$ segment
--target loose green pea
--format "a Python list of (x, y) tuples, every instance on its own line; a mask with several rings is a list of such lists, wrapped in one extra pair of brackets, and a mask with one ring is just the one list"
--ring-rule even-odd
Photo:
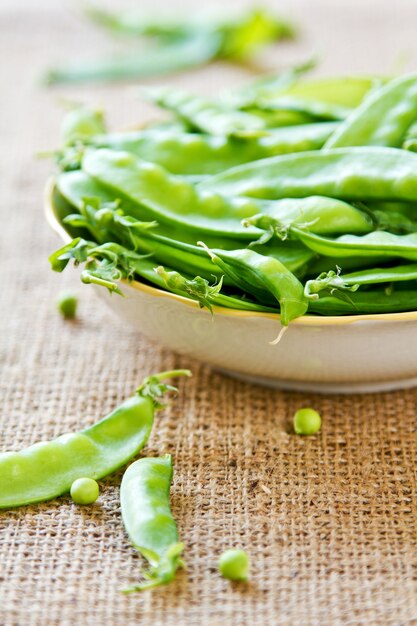
[(246, 581), (249, 573), (250, 561), (248, 554), (243, 549), (227, 549), (220, 557), (218, 563), (219, 573), (225, 578), (235, 581)]
[(69, 292), (63, 292), (58, 295), (57, 301), (57, 306), (59, 311), (63, 317), (67, 319), (71, 319), (75, 318), (78, 303), (77, 298), (73, 293)]
[(95, 502), (99, 495), (99, 486), (97, 482), (90, 478), (85, 477), (77, 479), (73, 482), (70, 490), (70, 494), (72, 499), (74, 503), (83, 505), (87, 504), (91, 504)]
[(320, 430), (321, 426), (321, 417), (318, 412), (311, 408), (304, 408), (297, 410), (293, 418), (294, 428), (296, 434), (303, 435), (312, 435), (316, 433)]

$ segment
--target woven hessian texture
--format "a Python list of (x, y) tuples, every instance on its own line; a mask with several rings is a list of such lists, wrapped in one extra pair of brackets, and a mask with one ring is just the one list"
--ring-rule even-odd
[[(274, 391), (229, 379), (200, 364), (176, 356), (123, 326), (72, 273), (57, 276), (48, 270), (47, 255), (59, 244), (42, 215), (42, 188), (51, 166), (33, 154), (56, 147), (61, 114), (57, 97), (101, 103), (110, 113), (112, 127), (126, 127), (150, 114), (124, 87), (69, 87), (47, 91), (36, 83), (47, 62), (67, 59), (72, 51), (86, 55), (104, 51), (108, 40), (58, 3), (16, 3), (6, 0), (0, 8), (0, 139), (0, 193), (1, 201), (0, 256), (0, 449), (15, 449), (90, 425), (129, 395), (146, 374), (182, 365), (193, 369), (193, 379), (180, 382), (180, 394), (158, 417), (145, 454), (173, 453), (175, 474), (171, 497), (173, 510), (186, 550), (187, 569), (170, 586), (138, 595), (123, 596), (119, 589), (137, 580), (137, 567), (143, 564), (124, 535), (119, 506), (120, 473), (101, 482), (101, 495), (94, 507), (75, 507), (67, 496), (45, 504), (0, 512), (0, 622), (3, 626), (80, 625), (167, 626), (394, 625), (417, 624), (416, 420), (417, 390), (362, 396), (316, 396)], [(313, 49), (323, 51), (325, 73), (352, 71), (389, 72), (405, 50), (405, 61), (415, 67), (417, 6), (411, 2), (397, 2), (394, 15), (388, 2), (355, 3), (296, 0), (291, 11), (303, 23), (304, 40), (279, 48), (284, 63), (303, 59)], [(248, 585), (231, 584), (219, 577), (215, 563), (221, 551), (238, 544), (252, 555), (252, 576)], [(242, 82), (245, 71), (216, 67), (169, 80), (208, 94), (223, 85)], [(291, 433), (292, 413), (302, 405), (316, 407), (323, 415), (322, 433), (309, 439)], [(66, 324), (56, 313), (53, 300), (62, 287), (77, 288), (80, 298), (79, 321)]]

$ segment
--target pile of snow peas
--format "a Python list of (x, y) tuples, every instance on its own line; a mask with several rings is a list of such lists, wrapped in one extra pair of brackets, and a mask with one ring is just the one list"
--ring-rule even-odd
[(192, 299), (211, 310), (215, 306), (257, 312), (278, 312), (283, 327), (302, 315), (349, 315), (417, 310), (417, 153), (417, 74), (388, 79), (365, 77), (306, 80), (307, 65), (277, 76), (260, 78), (242, 88), (209, 100), (171, 87), (147, 89), (145, 95), (172, 115), (168, 120), (128, 132), (107, 132), (102, 113), (81, 105), (68, 113), (62, 128), (62, 147), (56, 152), (58, 166), (52, 204), (74, 240), (50, 256), (53, 270), (62, 271), (71, 259), (83, 266), (82, 281), (101, 285), (112, 291), (124, 291), (120, 279), (136, 279)]

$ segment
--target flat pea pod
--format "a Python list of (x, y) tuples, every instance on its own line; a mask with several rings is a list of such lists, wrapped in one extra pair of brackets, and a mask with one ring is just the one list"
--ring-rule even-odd
[(391, 267), (369, 268), (365, 270), (343, 274), (343, 281), (348, 285), (352, 285), (356, 284), (361, 285), (372, 285), (380, 283), (391, 283), (417, 280), (417, 263), (411, 264), (399, 265)]
[(284, 92), (297, 82), (297, 80), (316, 66), (316, 62), (313, 58), (303, 63), (291, 67), (278, 74), (267, 74), (256, 78), (242, 87), (221, 94), (221, 100), (225, 102), (229, 106), (236, 108), (242, 108), (254, 102), (259, 98)]
[(175, 576), (177, 569), (183, 565), (180, 555), (183, 549), (183, 544), (179, 543), (177, 527), (170, 508), (169, 492), (173, 474), (171, 455), (167, 455), (157, 458), (142, 458), (130, 465), (123, 476), (120, 489), (121, 511), (123, 522), (127, 533), (132, 544), (145, 558), (151, 566), (150, 570), (144, 574), (147, 581), (123, 590), (126, 593), (143, 590), (170, 582)]
[[(88, 275), (88, 283), (103, 286), (112, 291), (118, 291), (117, 283), (121, 278), (130, 279), (137, 277), (144, 279), (151, 284), (186, 298), (191, 298), (210, 310), (214, 305), (248, 311), (278, 312), (277, 307), (266, 307), (245, 297), (233, 296), (226, 295), (220, 291), (223, 284), (222, 278), (214, 285), (210, 285), (208, 280), (199, 276), (193, 278), (187, 274), (183, 274), (168, 267), (156, 266), (151, 257), (142, 256), (114, 242), (108, 242), (97, 247), (93, 243), (84, 242), (86, 247), (85, 260), (89, 259), (89, 269), (82, 272), (81, 281), (86, 282), (86, 271)], [(60, 272), (66, 267), (70, 258), (76, 259), (77, 255), (74, 249), (81, 245), (78, 237), (53, 254), (50, 258), (53, 269)], [(62, 254), (67, 258), (62, 261)]]
[(242, 195), (258, 198), (273, 199), (319, 195), (338, 198), (344, 200), (384, 200), (417, 201), (417, 155), (400, 149), (380, 147), (353, 147), (322, 151), (313, 151), (288, 155), (273, 157), (237, 167), (202, 182), (197, 187), (203, 190), (215, 190), (218, 194), (235, 196)]
[(160, 383), (164, 379), (173, 376), (191, 375), (187, 370), (176, 370), (169, 372), (163, 372), (147, 378), (134, 396), (128, 399), (106, 417), (94, 425), (76, 433), (65, 434), (52, 441), (39, 442), (23, 450), (15, 452), (5, 452), (0, 455), (0, 508), (10, 508), (48, 500), (69, 492), (72, 484), (77, 479), (83, 477), (97, 480), (113, 472), (130, 460), (145, 445), (152, 428), (155, 408), (158, 404), (158, 397), (167, 387)]
[[(114, 240), (130, 247), (132, 246), (133, 231), (152, 229), (153, 234), (164, 237), (164, 241), (171, 240), (177, 240), (182, 243), (194, 245), (197, 241), (199, 232), (191, 229), (186, 230), (174, 222), (156, 222), (152, 220), (152, 213), (147, 209), (124, 198), (122, 200), (109, 190), (97, 185), (89, 185), (95, 182), (81, 171), (61, 173), (57, 180), (58, 189), (54, 187), (53, 198), (54, 208), (71, 235), (86, 237), (85, 228), (90, 232), (95, 242), (102, 243)], [(234, 239), (232, 231), (225, 236), (220, 232), (214, 232), (206, 237), (211, 247), (223, 247), (230, 250), (242, 246), (239, 238)], [(89, 189), (97, 193), (86, 193)], [(61, 188), (66, 197), (61, 196)]]
[(168, 129), (151, 128), (132, 132), (100, 134), (88, 140), (88, 145), (98, 148), (127, 151), (146, 161), (157, 163), (172, 173), (184, 175), (211, 175), (244, 163), (280, 154), (320, 149), (332, 133), (338, 127), (336, 122), (322, 122), (271, 129), (261, 136), (248, 138), (180, 132)]
[(242, 297), (228, 295), (221, 292), (219, 288), (223, 285), (220, 282), (213, 286), (208, 285), (208, 281), (198, 277), (191, 279), (173, 270), (160, 266), (154, 269), (154, 273), (160, 277), (163, 287), (172, 292), (198, 301), (201, 307), (206, 307), (211, 311), (213, 306), (223, 307), (246, 311), (261, 312), (270, 312), (277, 313), (279, 309), (265, 306)]
[(173, 223), (186, 230), (191, 229), (200, 233), (229, 236), (236, 238), (251, 239), (257, 231), (253, 229), (248, 231), (240, 224), (241, 219), (258, 212), (261, 206), (257, 201), (247, 199), (222, 197), (215, 192), (200, 192), (191, 184), (182, 177), (171, 175), (159, 165), (141, 160), (129, 153), (102, 149), (86, 155), (82, 164), (83, 171), (119, 197), (124, 197), (134, 204), (147, 209), (147, 214), (158, 221)]
[(273, 233), (275, 228), (284, 230), (288, 227), (304, 224), (309, 231), (319, 234), (341, 234), (346, 232), (355, 233), (366, 233), (373, 229), (372, 219), (365, 213), (354, 206), (337, 199), (320, 196), (311, 196), (304, 198), (289, 198), (275, 201), (268, 204), (261, 213), (242, 221), (244, 225), (248, 224), (260, 229)]
[(316, 300), (309, 300), (309, 313), (313, 313), (326, 316), (333, 315), (385, 314), (386, 313), (413, 311), (417, 310), (417, 290), (386, 291), (373, 289), (369, 291), (358, 291), (354, 293), (350, 293), (342, 298), (334, 296), (323, 296)]
[(349, 235), (343, 235), (334, 239), (326, 238), (295, 227), (291, 229), (291, 233), (308, 248), (324, 256), (341, 258), (353, 256), (400, 258), (411, 260), (417, 260), (417, 233), (413, 233), (405, 235), (397, 235), (383, 231), (374, 231), (363, 236)]
[(85, 141), (89, 138), (98, 134), (106, 132), (103, 111), (91, 108), (87, 106), (79, 105), (73, 107), (64, 118), (61, 128), (61, 140), (64, 145), (70, 145), (79, 141)]
[[(214, 275), (219, 281), (223, 275), (210, 261), (203, 250), (199, 247), (189, 243), (191, 237), (187, 237), (184, 228), (178, 236), (177, 230), (170, 224), (169, 229), (171, 237), (144, 230), (137, 234), (119, 222), (112, 233), (112, 237), (120, 244), (125, 245), (129, 248), (133, 246), (142, 255), (151, 255), (152, 260), (187, 274), (198, 274), (211, 281)], [(282, 263), (292, 272), (299, 273), (315, 255), (297, 242), (287, 241), (283, 243), (277, 240), (268, 245), (254, 246), (261, 254), (273, 256)], [(81, 210), (80, 205), (83, 191), (89, 188), (82, 172), (70, 172), (60, 175), (58, 182), (65, 180), (65, 184), (60, 186), (69, 202), (73, 205), (75, 210)], [(54, 207), (61, 220), (65, 217), (65, 226), (73, 236), (81, 234), (68, 225), (68, 206), (61, 207), (59, 194), (54, 194)], [(205, 238), (208, 245), (214, 248), (231, 249), (240, 247), (231, 239), (223, 240), (220, 247), (218, 238)], [(61, 262), (54, 253), (51, 257), (55, 271), (61, 271)], [(227, 275), (224, 279), (225, 284), (232, 284)], [(103, 196), (111, 201), (111, 194)], [(98, 242), (102, 241), (102, 237), (99, 233)], [(161, 232), (160, 225), (156, 231)], [(96, 231), (95, 226), (91, 231)], [(196, 237), (192, 240), (196, 243)]]
[(291, 320), (303, 315), (307, 311), (308, 303), (304, 296), (303, 286), (293, 273), (275, 257), (268, 257), (248, 249), (231, 251), (215, 250), (206, 250), (213, 262), (217, 265), (233, 280), (237, 286), (259, 298), (260, 302), (264, 302), (263, 292), (269, 292), (280, 303), (281, 324), (286, 327)]
[(258, 99), (250, 109), (254, 115), (255, 111), (271, 112), (294, 112), (308, 117), (313, 120), (331, 121), (342, 120), (351, 113), (351, 109), (330, 103), (323, 102), (319, 100), (304, 99), (286, 95), (280, 95), (276, 98)]
[(265, 125), (261, 118), (252, 114), (223, 106), (218, 102), (206, 100), (205, 98), (195, 96), (182, 90), (170, 87), (153, 87), (143, 90), (146, 96), (161, 107), (174, 113), (181, 121), (185, 121), (191, 129), (213, 135), (229, 135), (241, 131), (248, 131), (256, 133), (264, 129)]
[(198, 66), (209, 62), (216, 54), (219, 48), (219, 39), (213, 34), (203, 30), (199, 30), (169, 45), (156, 47), (148, 50), (144, 53), (140, 51), (106, 60), (86, 62), (75, 62), (66, 66), (53, 68), (47, 71), (44, 77), (46, 84), (68, 83), (75, 82), (110, 81), (132, 79), (137, 79), (159, 75), (164, 75), (174, 72)]
[[(343, 76), (345, 77), (311, 79), (303, 81), (297, 81), (287, 87), (285, 90), (279, 89), (278, 93), (285, 93), (286, 95), (298, 98), (309, 99), (335, 104), (347, 108), (354, 108), (358, 106), (364, 98), (375, 86), (375, 84), (382, 82), (380, 78), (371, 77)], [(270, 96), (274, 97), (277, 92), (270, 91)]]
[(352, 146), (376, 146), (401, 147), (408, 130), (416, 120), (417, 114), (417, 74), (412, 74), (394, 79), (368, 95), (359, 107), (354, 110), (334, 132), (325, 144), (324, 149), (331, 149)]

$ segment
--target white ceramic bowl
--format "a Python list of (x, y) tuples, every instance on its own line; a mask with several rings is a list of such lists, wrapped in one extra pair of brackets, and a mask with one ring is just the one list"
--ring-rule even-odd
[[(277, 388), (328, 393), (372, 392), (405, 388), (417, 385), (417, 312), (375, 315), (339, 316), (326, 317), (304, 316), (292, 322), (277, 345), (269, 345), (279, 332), (280, 324), (278, 315), (263, 313), (257, 314), (214, 306), (214, 316), (191, 300), (135, 281), (121, 285), (125, 298), (110, 295), (104, 288), (93, 287), (99, 296), (117, 315), (150, 338), (179, 353), (203, 361), (228, 374)], [(45, 206), (47, 221), (65, 242), (70, 239), (56, 215), (51, 201), (53, 182), (47, 185)]]

